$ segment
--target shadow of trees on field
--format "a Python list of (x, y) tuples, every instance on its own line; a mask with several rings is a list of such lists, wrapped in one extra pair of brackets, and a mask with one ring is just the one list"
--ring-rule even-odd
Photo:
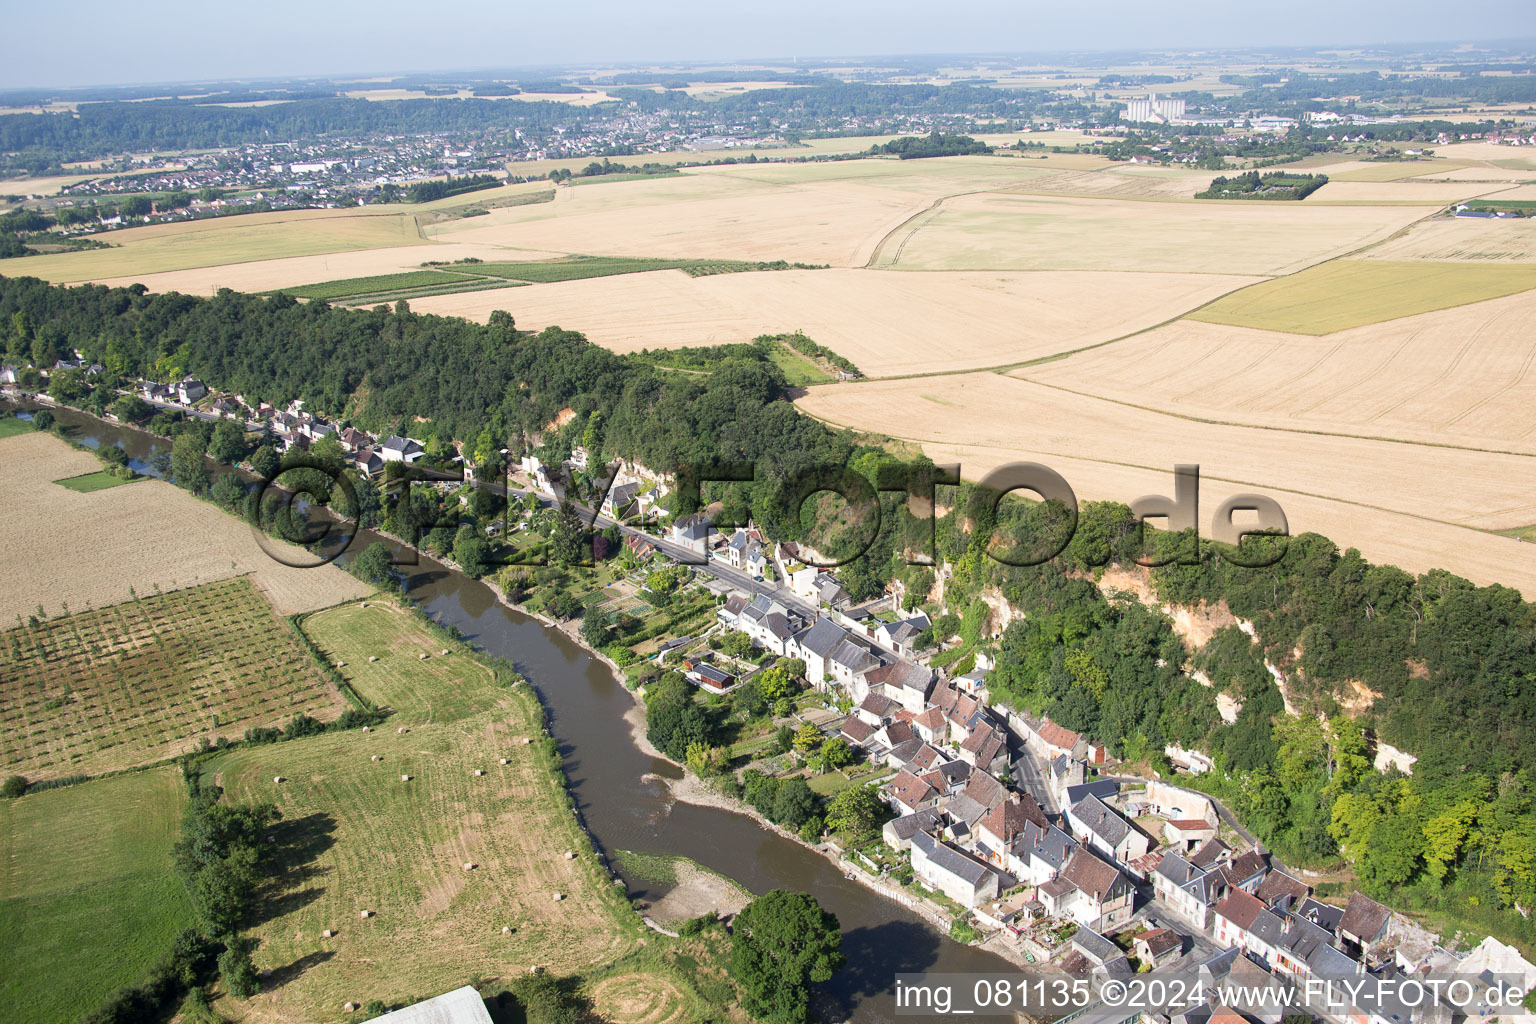
[(317, 812), (298, 818), (283, 820), (274, 824), (269, 832), (272, 869), (265, 883), (258, 891), (251, 924), (258, 925), (292, 912), (316, 900), (324, 891), (324, 887), (313, 883), (329, 871), (316, 862), (335, 842), (336, 819), (328, 813)]
[(277, 988), (296, 980), (311, 968), (331, 960), (337, 954), (332, 950), (323, 950), (309, 953), (299, 957), (287, 965), (272, 968), (270, 974), (263, 981), (264, 987)]

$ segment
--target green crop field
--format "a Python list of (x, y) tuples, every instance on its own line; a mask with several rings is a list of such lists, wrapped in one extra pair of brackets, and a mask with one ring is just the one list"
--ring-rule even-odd
[(193, 748), (199, 737), (241, 737), (247, 727), (280, 725), (299, 712), (330, 720), (346, 708), (344, 699), (248, 580), (239, 578), (161, 594), (142, 595), (129, 602), (12, 628), (0, 638), (0, 771), (36, 780), (75, 774), (92, 774), (156, 762)]
[(1242, 289), (1190, 314), (1190, 320), (1301, 334), (1321, 335), (1373, 323), (1481, 301), (1536, 288), (1536, 266), (1365, 260), (1335, 260), (1303, 271)]
[(357, 730), (229, 751), (204, 766), (205, 775), (217, 774), (232, 801), (275, 800), (287, 821), (308, 821), (327, 839), (308, 863), (291, 867), (316, 873), (306, 896), (258, 927), (257, 967), (310, 966), (262, 997), (264, 1019), (324, 1021), (342, 1019), (342, 1002), (399, 1001), (454, 987), (473, 976), (510, 978), (536, 964), (559, 974), (593, 971), (634, 951), (643, 929), (620, 888), (612, 884), (570, 811), (562, 774), (543, 729), (542, 711), (530, 687), (498, 678), (489, 665), (394, 605), (371, 601), (314, 614), (303, 628), (362, 692), (396, 713), (367, 733)]
[(134, 482), (135, 478), (127, 478), (114, 475), (103, 470), (62, 479), (53, 482), (72, 490), (83, 493), (88, 493), (105, 489), (122, 484)]
[(550, 283), (661, 270), (682, 270), (693, 276), (708, 276), (713, 274), (746, 272), (771, 269), (781, 269), (778, 265), (731, 260), (703, 260), (613, 257), (578, 257), (559, 260), (480, 264), (466, 268), (466, 272), (513, 279), (534, 283)]
[(178, 770), (163, 768), (36, 793), (0, 803), (0, 930), (5, 936), (6, 955), (0, 958), (0, 1018), (32, 1024), (67, 1024), (99, 1005), (118, 987), (134, 984), (165, 955), (176, 933), (193, 924), (193, 914), (182, 881), (171, 872), (170, 851), (187, 793)]
[(431, 270), (421, 270), (332, 281), (280, 290), (293, 297), (330, 300), (348, 298), (426, 286), (463, 284), (467, 281), (462, 275)]

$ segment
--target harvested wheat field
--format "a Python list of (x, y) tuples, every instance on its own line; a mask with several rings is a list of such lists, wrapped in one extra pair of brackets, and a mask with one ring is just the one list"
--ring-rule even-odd
[(1529, 147), (1515, 147), (1480, 141), (1467, 141), (1436, 148), (1437, 157), (1461, 162), (1482, 161), (1506, 169), (1536, 169), (1536, 153)]
[[(1528, 218), (1508, 218), (1490, 219), (1451, 217), (1438, 217), (1412, 226), (1403, 236), (1391, 239), (1359, 255), (1363, 259), (1403, 260), (1468, 261), (1499, 263), (1536, 263), (1536, 220)], [(1498, 199), (1507, 198), (1500, 192)]]
[(1416, 204), (1447, 204), (1497, 192), (1507, 186), (1499, 183), (1407, 180), (1374, 181), (1336, 180), (1330, 175), (1330, 181), (1304, 199), (1303, 203), (1313, 205), (1321, 203), (1365, 203), (1396, 202)]
[(992, 194), (958, 196), (915, 217), (883, 242), (872, 266), (910, 270), (1009, 269), (1022, 270), (1101, 270), (1257, 274), (1286, 274), (1377, 241), (1431, 211), (1415, 207), (1311, 207), (1301, 203), (1243, 203), (1232, 201), (1165, 203)]
[(1465, 165), (1460, 163), (1440, 160), (1374, 161), (1347, 159), (1341, 160), (1335, 157), (1318, 157), (1287, 164), (1286, 169), (1325, 174), (1332, 182), (1382, 182), (1403, 180), (1433, 174), (1450, 174)]
[(1322, 335), (1351, 328), (1518, 293), (1536, 287), (1536, 266), (1509, 263), (1353, 260), (1337, 260), (1230, 294), (1189, 315), (1192, 319), (1255, 329)]
[(28, 257), (16, 270), (54, 282), (79, 282), (146, 274), (288, 257), (425, 244), (413, 215), (396, 213), (341, 213), (325, 210), (275, 212), (124, 229), (101, 236), (112, 248)]
[[(314, 836), (306, 855), (287, 860), (290, 894), (271, 919), (257, 926), (257, 965), (292, 974), (240, 1006), (244, 1020), (323, 1021), (343, 1019), (343, 1002), (402, 1001), (454, 987), (473, 975), (506, 981), (537, 966), (559, 975), (586, 971), (618, 960), (639, 945), (640, 920), (599, 862), (571, 812), (553, 742), (544, 737), (542, 712), (530, 688), (494, 678), (476, 656), (403, 612), (371, 602), (368, 609), (341, 609), (346, 618), (327, 624), (328, 611), (308, 619), (322, 645), (338, 635), (387, 633), (395, 646), (379, 663), (358, 663), (354, 677), (366, 689), (376, 666), (392, 659), (417, 663), (421, 653), (456, 666), (456, 676), (420, 680), (417, 698), (372, 732), (353, 730), (230, 752), (209, 765), (233, 801), (273, 800), (286, 822)], [(450, 722), (422, 710), (446, 695), (464, 705)]]
[(1536, 316), (1536, 290), (1521, 294), (1317, 336), (1264, 331), (1182, 320), (1112, 345), (1013, 372), (1015, 376), (1072, 391), (1190, 417), (1277, 428), (1349, 434), (1512, 451), (1536, 457), (1536, 422), (1529, 413), (1536, 405), (1536, 337), (1528, 327)]
[(960, 192), (1009, 187), (1046, 173), (1018, 159), (980, 157), (941, 161), (874, 160), (802, 165), (752, 165), (692, 170), (675, 177), (561, 188), (552, 203), (491, 211), (490, 215), (429, 226), (426, 234), (437, 240), (573, 253), (679, 258), (774, 260), (853, 266), (865, 264), (882, 237), (938, 198)]
[(346, 709), (346, 703), (265, 600), (244, 578), (164, 593), (149, 592), (114, 606), (17, 626), (0, 639), (0, 770), (35, 780), (78, 774), (98, 774), (164, 760), (194, 749), (198, 740), (239, 739), (249, 727), (281, 727), (299, 713), (329, 722)]
[[(1202, 504), (1206, 517), (1227, 495), (1256, 491), (1274, 496), (1292, 517), (1292, 531), (1316, 530), (1344, 545), (1358, 546), (1371, 558), (1423, 570), (1436, 563), (1483, 582), (1495, 579), (1536, 590), (1536, 552), (1478, 531), (1525, 526), (1536, 520), (1536, 459), (1515, 455), (1200, 422), (992, 374), (960, 375), (810, 388), (796, 403), (805, 411), (829, 422), (918, 442), (931, 457), (962, 455), (962, 474), (976, 480), (991, 466), (1014, 460), (1040, 460), (1061, 472), (1081, 497), (1128, 501), (1144, 493), (1168, 493), (1174, 464), (1198, 463), (1202, 472)], [(1420, 558), (1398, 534), (1407, 521), (1422, 524)], [(1488, 545), (1502, 546), (1503, 558), (1485, 558)]]
[(280, 565), (261, 550), (246, 523), (166, 482), (151, 479), (83, 494), (57, 485), (51, 481), (100, 469), (99, 460), (48, 434), (28, 433), (0, 439), (0, 462), (6, 469), (6, 500), (0, 506), (0, 552), (8, 568), (4, 587), (0, 589), (0, 623), (33, 613), (42, 604), (46, 615), (57, 615), (66, 601), (73, 610), (127, 601), (131, 587), (141, 594), (180, 588), (246, 574), (282, 614), (324, 607), (366, 593), (369, 588), (333, 565), (304, 569)]
[(1192, 172), (1159, 168), (1132, 167), (1119, 163), (1112, 163), (1107, 166), (1090, 165), (1080, 169), (1062, 168), (1002, 191), (1049, 195), (1069, 195), (1129, 199), (1153, 199), (1190, 198), (1207, 187), (1213, 176), (1211, 172)]
[(412, 300), (413, 310), (485, 318), (495, 309), (509, 309), (522, 327), (561, 326), (580, 330), (593, 341), (619, 352), (746, 341), (759, 334), (801, 330), (855, 363), (868, 376), (877, 377), (1007, 365), (1097, 343), (1157, 324), (1259, 279), (1216, 275), (1084, 273), (897, 273), (847, 269), (726, 274), (692, 278), (680, 271), (662, 271), (535, 286), (507, 292), (464, 293)]

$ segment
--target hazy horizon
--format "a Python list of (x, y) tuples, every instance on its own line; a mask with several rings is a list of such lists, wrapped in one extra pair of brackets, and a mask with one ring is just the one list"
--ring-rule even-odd
[[(1299, 0), (1277, 25), (1272, 11), (1252, 12), (1187, 2), (1151, 3), (1107, 0), (1090, 8), (1034, 10), (999, 0), (984, 0), (948, 22), (935, 19), (931, 6), (902, 0), (819, 3), (791, 0), (778, 4), (771, 19), (694, 0), (683, 0), (664, 12), (603, 0), (587, 3), (578, 22), (568, 8), (476, 9), (423, 22), (421, 5), (388, 0), (367, 4), (349, 0), (320, 7), (283, 0), (252, 8), (209, 7), (173, 0), (149, 16), (117, 29), (70, 35), (67, 47), (16, 48), (0, 74), (0, 89), (56, 88), (288, 77), (322, 78), (584, 65), (684, 62), (750, 63), (767, 59), (1009, 53), (1082, 53), (1282, 47), (1459, 46), (1536, 38), (1536, 8), (1522, 0), (1470, 0), (1456, 8), (1456, 24), (1471, 31), (1448, 37), (1445, 7), (1425, 0), (1351, 5)], [(27, 7), (9, 13), (12, 39), (58, 38), (57, 17), (47, 8)], [(123, 15), (120, 5), (84, 0), (70, 11), (75, 23), (109, 26)]]

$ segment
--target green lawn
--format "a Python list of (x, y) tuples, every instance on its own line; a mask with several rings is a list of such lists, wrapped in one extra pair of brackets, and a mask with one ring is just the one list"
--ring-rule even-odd
[(35, 793), (0, 803), (0, 928), (8, 952), (0, 960), (0, 1018), (37, 1024), (72, 1022), (104, 1001), (116, 988), (137, 983), (168, 951), (175, 935), (194, 921), (183, 883), (172, 873), (170, 853), (187, 795), (178, 771), (166, 768)]
[(116, 476), (104, 470), (53, 481), (57, 484), (77, 492), (86, 493), (102, 490), (122, 484), (134, 482), (138, 477), (127, 478)]
[(808, 784), (812, 791), (823, 797), (827, 797), (850, 787), (852, 782), (840, 770), (820, 775), (814, 776), (808, 780)]
[(770, 359), (785, 372), (786, 383), (792, 386), (809, 385), (831, 382), (834, 378), (809, 359), (781, 343), (776, 343), (770, 351)]
[(13, 416), (0, 418), (0, 438), (4, 438), (32, 432), (34, 428), (32, 422)]

